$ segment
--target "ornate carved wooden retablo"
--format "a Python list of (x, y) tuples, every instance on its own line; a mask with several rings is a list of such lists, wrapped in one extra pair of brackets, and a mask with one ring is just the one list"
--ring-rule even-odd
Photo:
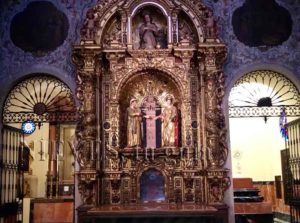
[(217, 37), (217, 25), (212, 13), (201, 1), (175, 0), (136, 1), (132, 0), (107, 0), (101, 1), (93, 8), (88, 11), (86, 21), (82, 29), (81, 44), (74, 46), (73, 60), (77, 68), (77, 97), (80, 103), (79, 112), (81, 117), (77, 129), (76, 155), (79, 165), (77, 176), (83, 205), (96, 207), (128, 204), (143, 205), (150, 203), (174, 204), (224, 205), (224, 191), (229, 187), (228, 170), (224, 167), (228, 154), (227, 150), (225, 121), (221, 106), (224, 93), (224, 75), (222, 67), (226, 57), (226, 48)]

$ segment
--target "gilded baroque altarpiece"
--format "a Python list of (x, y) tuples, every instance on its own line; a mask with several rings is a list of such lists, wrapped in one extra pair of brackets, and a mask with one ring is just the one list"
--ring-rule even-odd
[[(86, 19), (81, 30), (81, 44), (74, 46), (73, 58), (77, 71), (77, 97), (80, 103), (79, 111), (80, 119), (77, 129), (76, 156), (79, 164), (77, 175), (83, 205), (99, 206), (104, 205), (138, 204), (143, 202), (186, 203), (218, 205), (224, 203), (224, 192), (229, 186), (228, 169), (224, 168), (228, 153), (224, 117), (221, 107), (224, 91), (224, 76), (222, 67), (226, 57), (226, 47), (218, 38), (218, 27), (211, 11), (201, 1), (179, 0), (155, 0), (151, 1), (139, 0), (107, 0), (101, 1), (87, 12)], [(169, 105), (175, 115), (168, 121), (166, 112)], [(132, 120), (129, 116), (130, 108), (136, 112)], [(176, 142), (171, 140), (166, 143), (166, 137), (176, 138)], [(160, 179), (155, 182), (150, 181), (156, 177)], [(168, 127), (171, 135), (167, 136)], [(128, 124), (134, 120), (133, 126)]]

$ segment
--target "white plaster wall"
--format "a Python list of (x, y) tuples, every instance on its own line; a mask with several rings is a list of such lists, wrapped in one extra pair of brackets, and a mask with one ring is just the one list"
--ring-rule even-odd
[[(280, 151), (285, 148), (285, 141), (280, 134), (279, 117), (270, 117), (265, 124), (264, 119), (260, 117), (258, 118), (230, 118), (229, 121), (230, 132), (231, 154), (233, 178), (240, 178), (249, 177), (256, 181), (274, 181), (274, 176), (281, 175), (281, 160)], [(288, 122), (294, 119), (296, 118), (288, 118)]]

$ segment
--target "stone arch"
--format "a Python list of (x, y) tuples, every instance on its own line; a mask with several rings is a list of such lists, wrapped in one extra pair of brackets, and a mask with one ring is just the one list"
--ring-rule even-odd
[(225, 107), (227, 111), (224, 113), (227, 114), (228, 112), (228, 103), (227, 103), (229, 98), (230, 92), (235, 83), (241, 78), (245, 75), (253, 71), (262, 70), (268, 70), (276, 72), (281, 74), (291, 81), (296, 87), (299, 91), (300, 89), (300, 79), (296, 76), (294, 72), (290, 70), (289, 69), (277, 64), (264, 64), (260, 63), (258, 64), (254, 64), (247, 66), (243, 67), (235, 72), (232, 76), (233, 78), (226, 84), (225, 89), (226, 89), (223, 102)]
[[(300, 80), (293, 71), (286, 67), (280, 64), (270, 63), (254, 63), (249, 65), (243, 66), (235, 71), (230, 78), (229, 78), (225, 88), (225, 94), (223, 102), (226, 125), (228, 128), (228, 132), (232, 131), (231, 134), (228, 134), (227, 138), (229, 149), (231, 154), (228, 155), (228, 159), (225, 165), (230, 168), (232, 173), (234, 170), (234, 161), (235, 159), (234, 154), (235, 154), (234, 139), (233, 141), (235, 131), (233, 129), (229, 128), (230, 124), (230, 120), (234, 120), (236, 118), (230, 118), (229, 109), (229, 99), (232, 89), (236, 83), (246, 75), (256, 71), (268, 71), (275, 72), (281, 75), (288, 80), (299, 90), (300, 84)], [(254, 120), (250, 117), (244, 117), (245, 119), (249, 119)], [(244, 125), (243, 128), (247, 129), (249, 127)], [(253, 138), (252, 138), (252, 141), (259, 141)], [(240, 152), (240, 150), (238, 149), (235, 151)], [(264, 118), (261, 118), (262, 123)], [(268, 119), (267, 123), (271, 122)], [(240, 153), (243, 153), (242, 149)], [(243, 142), (246, 144), (248, 142)], [(232, 188), (229, 189), (232, 190)]]
[[(39, 68), (35, 67), (28, 68), (20, 72), (13, 74), (12, 76), (17, 78), (10, 82), (6, 85), (1, 87), (1, 90), (0, 90), (2, 97), (0, 97), (0, 103), (4, 108), (4, 104), (7, 97), (9, 93), (13, 88), (15, 86), (19, 83), (28, 78), (32, 77), (37, 74), (45, 74), (56, 78), (61, 81), (68, 86), (74, 96), (76, 91), (75, 88), (76, 88), (76, 84), (75, 82), (65, 71), (51, 67), (43, 66), (43, 68)], [(2, 120), (3, 115), (3, 111), (1, 108), (0, 113), (0, 120)], [(75, 97), (74, 97), (76, 105), (78, 104), (77, 98)]]
[[(1, 111), (1, 117), (2, 121), (5, 121), (5, 113), (10, 114), (12, 107), (16, 107), (17, 111), (23, 113), (23, 109), (24, 110), (24, 114), (20, 114), (18, 119), (12, 117), (12, 122), (18, 122), (28, 116), (31, 119), (35, 119), (40, 120), (43, 122), (47, 120), (52, 122), (54, 117), (51, 118), (51, 113), (57, 111), (55, 107), (62, 103), (66, 103), (65, 105), (66, 109), (62, 109), (61, 111), (68, 111), (72, 112), (72, 113), (76, 111), (76, 103), (74, 95), (71, 88), (64, 82), (61, 78), (51, 74), (43, 72), (34, 72), (23, 76), (15, 81), (12, 82), (2, 103), (4, 108)], [(15, 101), (17, 100), (22, 101), (17, 94), (25, 95), (23, 99), (28, 96), (27, 103), (26, 101), (27, 107), (30, 111), (25, 111), (27, 109), (21, 107), (17, 108), (11, 101)], [(27, 80), (30, 81), (31, 86), (31, 90), (36, 89), (41, 93), (38, 93), (29, 92), (27, 88), (29, 85), (29, 81), (26, 86), (25, 84)], [(43, 105), (43, 113), (39, 115), (36, 111), (38, 104)], [(51, 91), (51, 80), (57, 81), (57, 83), (54, 83), (52, 87), (57, 88), (55, 87), (60, 87), (60, 90)], [(38, 89), (34, 86), (37, 82), (37, 80), (40, 84), (40, 88)], [(44, 110), (46, 105), (48, 109), (48, 104), (50, 105), (49, 109)], [(25, 94), (22, 93), (22, 89), (26, 89)], [(44, 88), (45, 83), (47, 85), (46, 89), (43, 89), (42, 84)], [(36, 77), (42, 77), (41, 81)], [(50, 85), (50, 90), (46, 93), (47, 90)], [(41, 94), (42, 90), (46, 90), (46, 91)], [(40, 116), (39, 118), (35, 116)], [(27, 115), (25, 113), (29, 113)]]
[[(270, 107), (274, 108), (273, 112), (276, 112), (272, 115), (279, 115), (278, 111), (279, 107), (281, 109), (285, 107), (287, 115), (294, 115), (298, 114), (291, 111), (295, 110), (291, 107), (298, 106), (299, 96), (300, 96), (299, 92), (299, 79), (289, 70), (277, 64), (252, 64), (251, 66), (247, 66), (243, 68), (236, 72), (235, 76), (230, 81), (227, 85), (223, 102), (225, 113), (227, 125), (229, 126), (230, 107), (230, 96), (232, 91), (234, 95), (239, 95), (232, 90), (235, 89), (239, 86), (235, 86), (236, 83), (243, 84), (239, 81), (244, 81), (249, 84), (251, 82), (247, 82), (247, 78), (251, 77), (253, 75), (259, 75), (252, 79), (253, 83), (258, 89), (259, 95), (256, 91), (251, 94), (251, 102), (247, 101), (241, 96), (234, 96), (235, 99), (231, 98), (235, 102), (231, 104), (232, 108), (246, 107), (249, 106), (249, 109), (257, 107)], [(276, 93), (271, 95), (267, 90), (255, 85), (262, 83), (260, 82), (266, 79), (262, 77), (266, 75), (266, 78), (271, 78), (269, 84), (275, 79), (281, 83), (274, 85), (274, 89)], [(253, 112), (248, 114), (239, 111), (239, 114), (231, 113), (234, 117), (238, 116), (245, 117), (256, 117)], [(292, 94), (295, 96), (287, 96), (285, 91), (290, 91), (290, 95)], [(280, 88), (276, 88), (276, 86), (281, 86), (282, 82), (285, 84)], [(268, 86), (272, 89), (272, 84)], [(237, 102), (236, 98), (239, 98), (239, 102)], [(269, 115), (266, 115), (265, 121)], [(279, 94), (278, 98), (274, 97)], [(239, 105), (235, 103), (243, 103)], [(263, 84), (267, 86), (267, 83)]]

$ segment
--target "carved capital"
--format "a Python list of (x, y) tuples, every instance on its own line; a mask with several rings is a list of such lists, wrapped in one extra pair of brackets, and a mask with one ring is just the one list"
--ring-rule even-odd
[(73, 62), (76, 66), (78, 70), (80, 70), (82, 75), (91, 75), (96, 74), (95, 70), (97, 65), (100, 61), (102, 56), (100, 51), (100, 47), (96, 46), (86, 46), (82, 45), (84, 46), (75, 46), (73, 51), (72, 60)]
[(189, 61), (189, 63), (194, 54), (194, 49), (192, 48), (188, 49), (186, 48), (185, 50), (183, 44), (181, 47), (175, 49), (174, 54), (176, 56), (180, 58), (184, 61)]
[(82, 70), (84, 65), (84, 55), (79, 51), (73, 51), (72, 58), (72, 62), (74, 63), (77, 68), (77, 69)]
[(200, 59), (204, 61), (206, 68), (207, 71), (216, 70), (221, 69), (225, 61), (227, 55), (227, 51), (225, 45), (221, 44), (211, 44), (207, 45), (199, 44), (199, 53)]

